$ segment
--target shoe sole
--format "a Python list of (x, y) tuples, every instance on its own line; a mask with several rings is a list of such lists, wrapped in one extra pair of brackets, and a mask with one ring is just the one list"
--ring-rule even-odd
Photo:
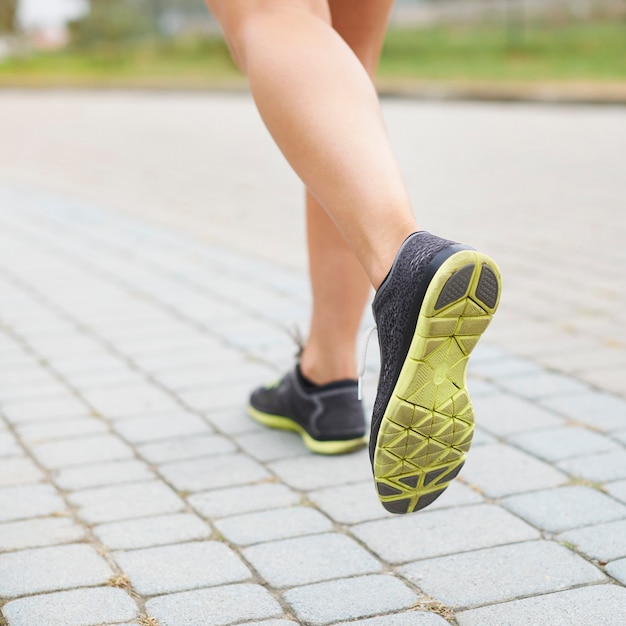
[(366, 436), (357, 439), (320, 441), (313, 438), (297, 423), (283, 416), (274, 415), (262, 412), (249, 405), (247, 411), (249, 416), (258, 422), (266, 426), (278, 429), (296, 432), (301, 436), (305, 446), (314, 453), (326, 455), (335, 455), (347, 453), (357, 450), (366, 446), (368, 441)]
[(374, 453), (374, 475), (379, 498), (386, 509), (394, 513), (407, 513), (419, 510), (433, 502), (448, 486), (461, 470), (471, 443), (474, 429), (474, 415), (466, 383), (466, 370), (469, 356), (494, 315), (499, 303), (501, 288), (501, 277), (498, 267), (489, 257), (472, 250), (462, 250), (449, 257), (437, 270), (428, 286), (418, 316), (409, 350), (382, 418)]

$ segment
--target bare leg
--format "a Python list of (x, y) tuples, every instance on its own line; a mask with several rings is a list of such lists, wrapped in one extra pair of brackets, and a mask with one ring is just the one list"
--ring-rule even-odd
[(375, 288), (382, 282), (401, 243), (416, 227), (409, 200), (385, 130), (376, 93), (367, 72), (350, 47), (331, 26), (329, 9), (326, 0), (208, 0), (209, 6), (221, 23), (235, 59), (249, 77), (252, 92), (261, 115), (278, 145), (309, 190), (328, 213), (356, 255)]
[[(370, 287), (370, 281), (354, 253), (331, 219), (312, 194), (307, 191), (306, 203), (309, 267), (313, 296), (313, 312), (309, 336), (300, 363), (301, 369), (305, 376), (314, 382), (320, 384), (347, 378), (356, 378), (357, 370), (355, 357), (357, 335)], [(336, 0), (330, 2), (333, 26), (353, 50), (370, 76), (374, 74), (381, 51), (387, 19), (393, 0), (376, 0), (370, 3), (359, 0)]]

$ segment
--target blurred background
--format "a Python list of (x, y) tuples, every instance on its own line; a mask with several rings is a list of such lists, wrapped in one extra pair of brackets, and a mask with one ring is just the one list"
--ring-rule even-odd
[[(379, 72), (381, 86), (390, 90), (436, 82), (571, 82), (613, 85), (626, 82), (626, 0), (397, 0)], [(244, 82), (231, 62), (216, 24), (200, 0), (0, 0), (0, 85), (96, 86), (101, 85), (200, 89), (222, 85), (235, 86)]]

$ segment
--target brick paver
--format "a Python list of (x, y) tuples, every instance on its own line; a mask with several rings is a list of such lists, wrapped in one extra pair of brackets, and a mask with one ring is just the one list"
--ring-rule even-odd
[[(10, 626), (242, 625), (511, 626), (622, 626), (626, 605), (626, 351), (621, 334), (626, 321), (623, 268), (626, 264), (623, 187), (617, 185), (625, 158), (624, 111), (385, 102), (389, 128), (408, 176), (409, 190), (424, 205), (438, 208), (423, 215), (425, 226), (479, 246), (499, 259), (506, 280), (502, 309), (475, 354), (468, 375), (477, 418), (475, 445), (458, 480), (428, 510), (403, 518), (386, 513), (374, 494), (367, 450), (331, 459), (309, 453), (296, 434), (265, 429), (244, 414), (250, 388), (274, 380), (293, 363), (295, 347), (285, 328), (297, 322), (305, 331), (310, 315), (298, 185), (267, 138), (248, 96), (37, 94), (36, 111), (49, 111), (63, 132), (45, 132), (40, 112), (30, 117), (39, 144), (43, 153), (4, 150), (17, 138), (9, 121), (18, 102), (20, 119), (35, 103), (28, 95), (6, 93), (0, 103), (0, 517), (0, 618)], [(369, 411), (376, 392), (378, 350), (370, 348), (364, 382), (365, 404)], [(46, 170), (58, 189), (71, 180), (70, 194), (50, 191)], [(148, 212), (163, 224), (119, 211)], [(84, 137), (92, 137), (97, 154), (88, 150)], [(602, 139), (603, 153), (586, 149)], [(548, 147), (535, 150), (539, 132)]]
[(88, 589), (79, 589), (29, 597), (11, 601), (3, 607), (3, 611), (8, 621), (11, 626), (57, 626), (62, 623), (77, 626), (98, 626), (103, 623), (118, 623), (122, 620), (129, 620), (134, 618), (138, 613), (136, 605), (130, 596), (121, 590), (110, 588), (92, 588)]
[(298, 618), (305, 624), (320, 625), (328, 624), (335, 621), (368, 616), (386, 612), (396, 611), (409, 608), (417, 601), (417, 594), (397, 579), (387, 576), (368, 576), (343, 579), (300, 587), (287, 591), (284, 595), (285, 599), (294, 610)]
[[(400, 572), (418, 584), (423, 591), (439, 599), (447, 605), (459, 608), (500, 602), (523, 596), (546, 593), (584, 584), (603, 582), (605, 578), (601, 571), (564, 547), (545, 541), (536, 541), (492, 548), (419, 562), (402, 568)], [(463, 580), (463, 584), (450, 585), (451, 580)]]

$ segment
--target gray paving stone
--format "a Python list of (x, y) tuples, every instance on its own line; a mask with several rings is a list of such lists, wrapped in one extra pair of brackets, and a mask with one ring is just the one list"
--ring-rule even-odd
[(300, 587), (285, 592), (284, 598), (293, 609), (297, 617), (304, 623), (310, 625), (325, 625), (341, 620), (360, 618), (410, 608), (417, 600), (416, 594), (397, 578), (387, 575), (376, 575), (343, 579)]
[(242, 581), (251, 578), (251, 573), (234, 552), (223, 543), (212, 541), (205, 541), (142, 549), (125, 552), (116, 552), (113, 556), (122, 569), (129, 577), (133, 587), (140, 595), (149, 596)]
[[(585, 370), (578, 373), (578, 376), (591, 384), (602, 388), (606, 391), (614, 393), (617, 395), (624, 395), (624, 380), (626, 380), (626, 365), (624, 362), (626, 359), (622, 358), (620, 363), (611, 364), (604, 362), (602, 368), (597, 368), (590, 366)], [(602, 357), (607, 351), (602, 350)]]
[(261, 585), (245, 584), (237, 584), (217, 588), (179, 593), (155, 598), (146, 603), (147, 613), (158, 620), (159, 626), (206, 626), (209, 618), (211, 626), (224, 626), (237, 623), (244, 619), (259, 619), (283, 616), (283, 610), (277, 601)]
[(231, 357), (232, 362), (220, 360), (221, 367), (214, 367), (210, 369), (205, 367), (193, 368), (188, 367), (169, 372), (164, 372), (156, 376), (157, 380), (172, 390), (180, 391), (198, 388), (205, 388), (213, 385), (228, 384), (244, 382), (250, 385), (250, 381), (261, 380), (272, 376), (272, 371), (265, 366), (243, 360), (238, 353)]
[(300, 500), (300, 496), (281, 483), (261, 483), (254, 485), (249, 485), (195, 494), (188, 497), (188, 501), (193, 508), (206, 518), (216, 518), (250, 512), (279, 508), (295, 504)]
[(624, 429), (626, 425), (626, 400), (598, 391), (589, 391), (582, 393), (569, 394), (542, 399), (540, 403), (548, 408), (558, 412), (569, 419), (577, 421), (590, 427), (607, 431)]
[(421, 611), (409, 611), (411, 612), (399, 613), (354, 621), (340, 623), (334, 626), (349, 626), (353, 625), (358, 626), (448, 626), (450, 622), (437, 614)]
[(65, 503), (51, 485), (40, 484), (0, 488), (0, 522), (4, 522), (36, 517), (54, 514), (62, 514), (67, 511)]
[(72, 354), (65, 357), (61, 356), (56, 356), (52, 361), (54, 370), (66, 378), (70, 377), (75, 374), (82, 373), (123, 370), (128, 371), (132, 371), (128, 364), (118, 357), (112, 354), (98, 351), (94, 353), (79, 354), (81, 355)]
[(201, 418), (194, 414), (182, 411), (150, 415), (117, 421), (115, 428), (117, 432), (128, 441), (135, 444), (165, 440), (175, 437), (181, 437), (195, 435), (202, 435), (211, 433), (213, 429)]
[(22, 454), (23, 452), (21, 448), (12, 434), (7, 432), (0, 432), (0, 458), (17, 456)]
[(590, 390), (588, 386), (573, 379), (567, 376), (553, 372), (544, 371), (539, 374), (528, 374), (506, 377), (498, 380), (498, 385), (508, 390), (532, 400), (563, 394), (584, 393)]
[(567, 476), (556, 470), (551, 466), (505, 444), (493, 444), (479, 447), (470, 454), (462, 472), (462, 478), (470, 484), (479, 488), (482, 493), (492, 497), (501, 497), (511, 494), (560, 485), (567, 481)]
[(84, 545), (67, 545), (63, 546), (40, 548), (0, 554), (0, 596), (7, 598), (47, 591), (51, 591), (103, 584), (114, 574), (104, 559), (91, 547)]
[(604, 626), (622, 626), (626, 612), (626, 589), (613, 585), (594, 585), (586, 587), (523, 599), (461, 612), (456, 615), (459, 626), (534, 626), (546, 624), (546, 616), (549, 616), (549, 626), (596, 626), (600, 623)]
[(43, 465), (50, 469), (108, 461), (130, 458), (134, 456), (132, 449), (115, 435), (106, 434), (94, 436), (40, 444), (32, 447), (32, 452)]
[(427, 512), (414, 516), (406, 516), (363, 523), (352, 528), (352, 533), (385, 561), (396, 564), (504, 544), (535, 539), (539, 537), (539, 533), (527, 524), (500, 508), (492, 505), (471, 505), (458, 508)]
[[(308, 498), (335, 521), (344, 524), (353, 524), (378, 519), (395, 517), (384, 509), (379, 500), (374, 488), (373, 481), (369, 480), (365, 482), (328, 488), (308, 493)], [(449, 488), (432, 504), (428, 507), (429, 511), (468, 504), (474, 504), (482, 502), (481, 496), (457, 480), (450, 484)]]
[(509, 439), (509, 442), (540, 458), (550, 462), (555, 462), (574, 457), (586, 455), (597, 452), (605, 452), (618, 450), (619, 446), (616, 442), (605, 436), (583, 427), (573, 426), (567, 426), (559, 428), (549, 429), (520, 434)]
[(31, 444), (38, 444), (53, 441), (66, 440), (89, 435), (104, 434), (109, 432), (109, 426), (105, 421), (99, 418), (91, 416), (83, 417), (65, 420), (29, 422), (17, 425), (17, 431), (22, 441)]
[[(468, 370), (468, 378), (467, 383), (470, 396), (473, 399), (478, 397), (496, 394), (500, 391), (497, 387), (486, 380), (473, 375)], [(375, 392), (371, 396), (375, 396)], [(473, 362), (470, 359), (470, 364)]]
[[(30, 402), (33, 398), (33, 384), (28, 385), (7, 387), (1, 387), (0, 399), (4, 402), (9, 403)], [(37, 396), (40, 398), (56, 398), (64, 396), (68, 390), (66, 385), (58, 381), (51, 381), (37, 384)]]
[(377, 519), (394, 517), (381, 506), (371, 479), (364, 482), (321, 489), (316, 491), (308, 492), (307, 497), (321, 510), (338, 523), (350, 524)]
[(626, 507), (616, 502), (606, 495), (592, 488), (580, 486), (566, 486), (560, 488), (513, 496), (503, 499), (502, 505), (537, 527), (550, 532), (559, 532), (579, 527), (622, 519), (626, 517)]
[(98, 626), (103, 623), (110, 622), (118, 623), (122, 620), (131, 620), (138, 614), (137, 607), (129, 595), (119, 589), (105, 587), (103, 588), (81, 589), (64, 591), (14, 600), (6, 604), (2, 609), (10, 626), (58, 626), (62, 624), (69, 626)]
[(220, 409), (213, 411), (209, 411), (203, 412), (208, 422), (213, 425), (216, 430), (226, 435), (235, 435), (252, 432), (265, 432), (267, 429), (247, 415), (243, 407), (236, 407), (232, 408)]
[(119, 419), (129, 417), (135, 417), (155, 412), (180, 410), (180, 405), (170, 396), (157, 387), (149, 384), (137, 384), (90, 390), (83, 392), (86, 401), (95, 409), (98, 414), (111, 419)]
[(247, 622), (239, 626), (294, 626), (295, 622), (293, 620), (281, 619), (266, 620), (259, 622), (258, 621), (252, 622)]
[(100, 391), (109, 387), (116, 387), (145, 384), (146, 380), (145, 375), (126, 367), (118, 367), (120, 368), (98, 371), (81, 371), (73, 372), (65, 376), (66, 380), (82, 393), (87, 393), (93, 390)]
[(607, 565), (605, 569), (608, 574), (620, 582), (621, 584), (626, 585), (626, 557), (612, 562)]
[(622, 431), (613, 432), (612, 435), (613, 437), (622, 443), (626, 445), (626, 430), (622, 430)]
[(178, 394), (184, 403), (186, 405), (197, 411), (203, 412), (208, 411), (212, 412), (223, 409), (243, 408), (246, 404), (250, 392), (249, 383), (245, 381), (241, 381), (232, 383), (220, 385), (212, 388), (194, 389), (178, 392)]
[(626, 478), (626, 450), (622, 449), (617, 451), (600, 453), (564, 460), (557, 465), (565, 471), (593, 482), (606, 482)]
[(334, 533), (329, 533), (307, 537), (290, 539), (261, 544), (244, 549), (242, 553), (257, 571), (272, 587), (279, 588), (297, 586), (334, 578), (377, 572), (382, 569), (381, 564), (354, 541), (345, 535)]
[(80, 541), (85, 537), (85, 529), (73, 523), (70, 519), (62, 518), (41, 518), (30, 520), (0, 524), (0, 552), (11, 550), (16, 550), (68, 543)]
[(181, 513), (120, 522), (113, 522), (96, 526), (92, 531), (107, 547), (118, 550), (126, 550), (178, 543), (195, 540), (209, 539), (211, 531), (207, 524), (193, 514)]
[(170, 463), (160, 466), (160, 471), (164, 478), (177, 489), (188, 492), (194, 492), (261, 481), (270, 478), (270, 475), (262, 465), (242, 454), (231, 454), (207, 458)]
[(241, 448), (254, 458), (262, 462), (274, 461), (279, 459), (310, 454), (304, 445), (299, 434), (292, 432), (282, 431), (275, 429), (264, 429), (263, 431), (246, 433), (235, 438)]
[(574, 545), (576, 549), (590, 558), (605, 562), (622, 557), (626, 557), (626, 519), (618, 521), (591, 526), (563, 533), (557, 537), (558, 541), (567, 542)]
[(184, 509), (184, 502), (165, 484), (158, 482), (147, 482), (124, 485), (98, 488), (77, 492), (69, 496), (70, 502), (78, 508), (78, 515), (87, 522), (92, 524), (178, 512)]
[(9, 404), (3, 404), (2, 411), (10, 423), (15, 424), (21, 424), (27, 422), (41, 420), (59, 420), (77, 417), (82, 417), (90, 413), (89, 408), (82, 403), (79, 399), (74, 396), (67, 394), (44, 399), (31, 399), (23, 401), (16, 401)]
[(29, 484), (38, 482), (45, 478), (43, 473), (28, 457), (13, 457), (6, 459), (0, 459), (0, 487)]
[(235, 445), (228, 439), (220, 435), (197, 435), (192, 437), (173, 438), (163, 441), (141, 445), (137, 447), (139, 454), (152, 463), (157, 464), (232, 453), (236, 450)]
[(561, 426), (565, 422), (562, 418), (532, 402), (504, 393), (474, 398), (473, 402), (477, 423), (482, 428), (495, 435), (505, 437), (522, 432)]
[(503, 354), (501, 358), (484, 361), (479, 360), (475, 362), (474, 357), (469, 361), (471, 365), (467, 368), (472, 374), (476, 374), (496, 381), (505, 376), (530, 375), (528, 374), (539, 375), (544, 371), (541, 367), (531, 360), (507, 354)]
[(31, 338), (31, 343), (37, 352), (44, 355), (49, 360), (53, 360), (58, 355), (66, 356), (69, 354), (102, 354), (102, 349), (95, 340), (80, 333), (81, 332), (71, 331), (64, 333), (56, 333), (46, 336)]
[(605, 487), (609, 494), (613, 497), (625, 503), (626, 503), (626, 480), (622, 480), (620, 481), (612, 482), (606, 485)]
[(333, 526), (329, 519), (313, 508), (307, 507), (291, 507), (276, 510), (256, 512), (225, 518), (215, 523), (216, 528), (230, 541), (238, 545), (245, 545), (331, 531)]
[(497, 439), (492, 435), (486, 431), (479, 427), (475, 427), (475, 429), (472, 440), (472, 445), (474, 449), (478, 446), (497, 442)]
[(318, 489), (324, 487), (371, 480), (371, 467), (367, 450), (363, 450), (353, 454), (330, 457), (318, 455), (310, 455), (277, 461), (269, 464), (270, 469), (278, 475), (286, 484), (297, 489), (307, 490)]
[[(399, 571), (428, 594), (445, 604), (456, 608), (474, 606), (510, 600), (520, 596), (546, 593), (584, 584), (590, 584), (606, 580), (601, 571), (564, 547), (548, 541), (535, 541), (491, 548), (423, 561), (403, 567)], [(450, 580), (462, 580), (463, 584), (450, 585)]]
[(61, 489), (72, 491), (89, 488), (134, 482), (145, 482), (155, 478), (155, 473), (145, 464), (134, 459), (126, 461), (118, 461), (107, 463), (98, 463), (91, 465), (84, 465), (58, 470), (52, 474), (55, 482)]

